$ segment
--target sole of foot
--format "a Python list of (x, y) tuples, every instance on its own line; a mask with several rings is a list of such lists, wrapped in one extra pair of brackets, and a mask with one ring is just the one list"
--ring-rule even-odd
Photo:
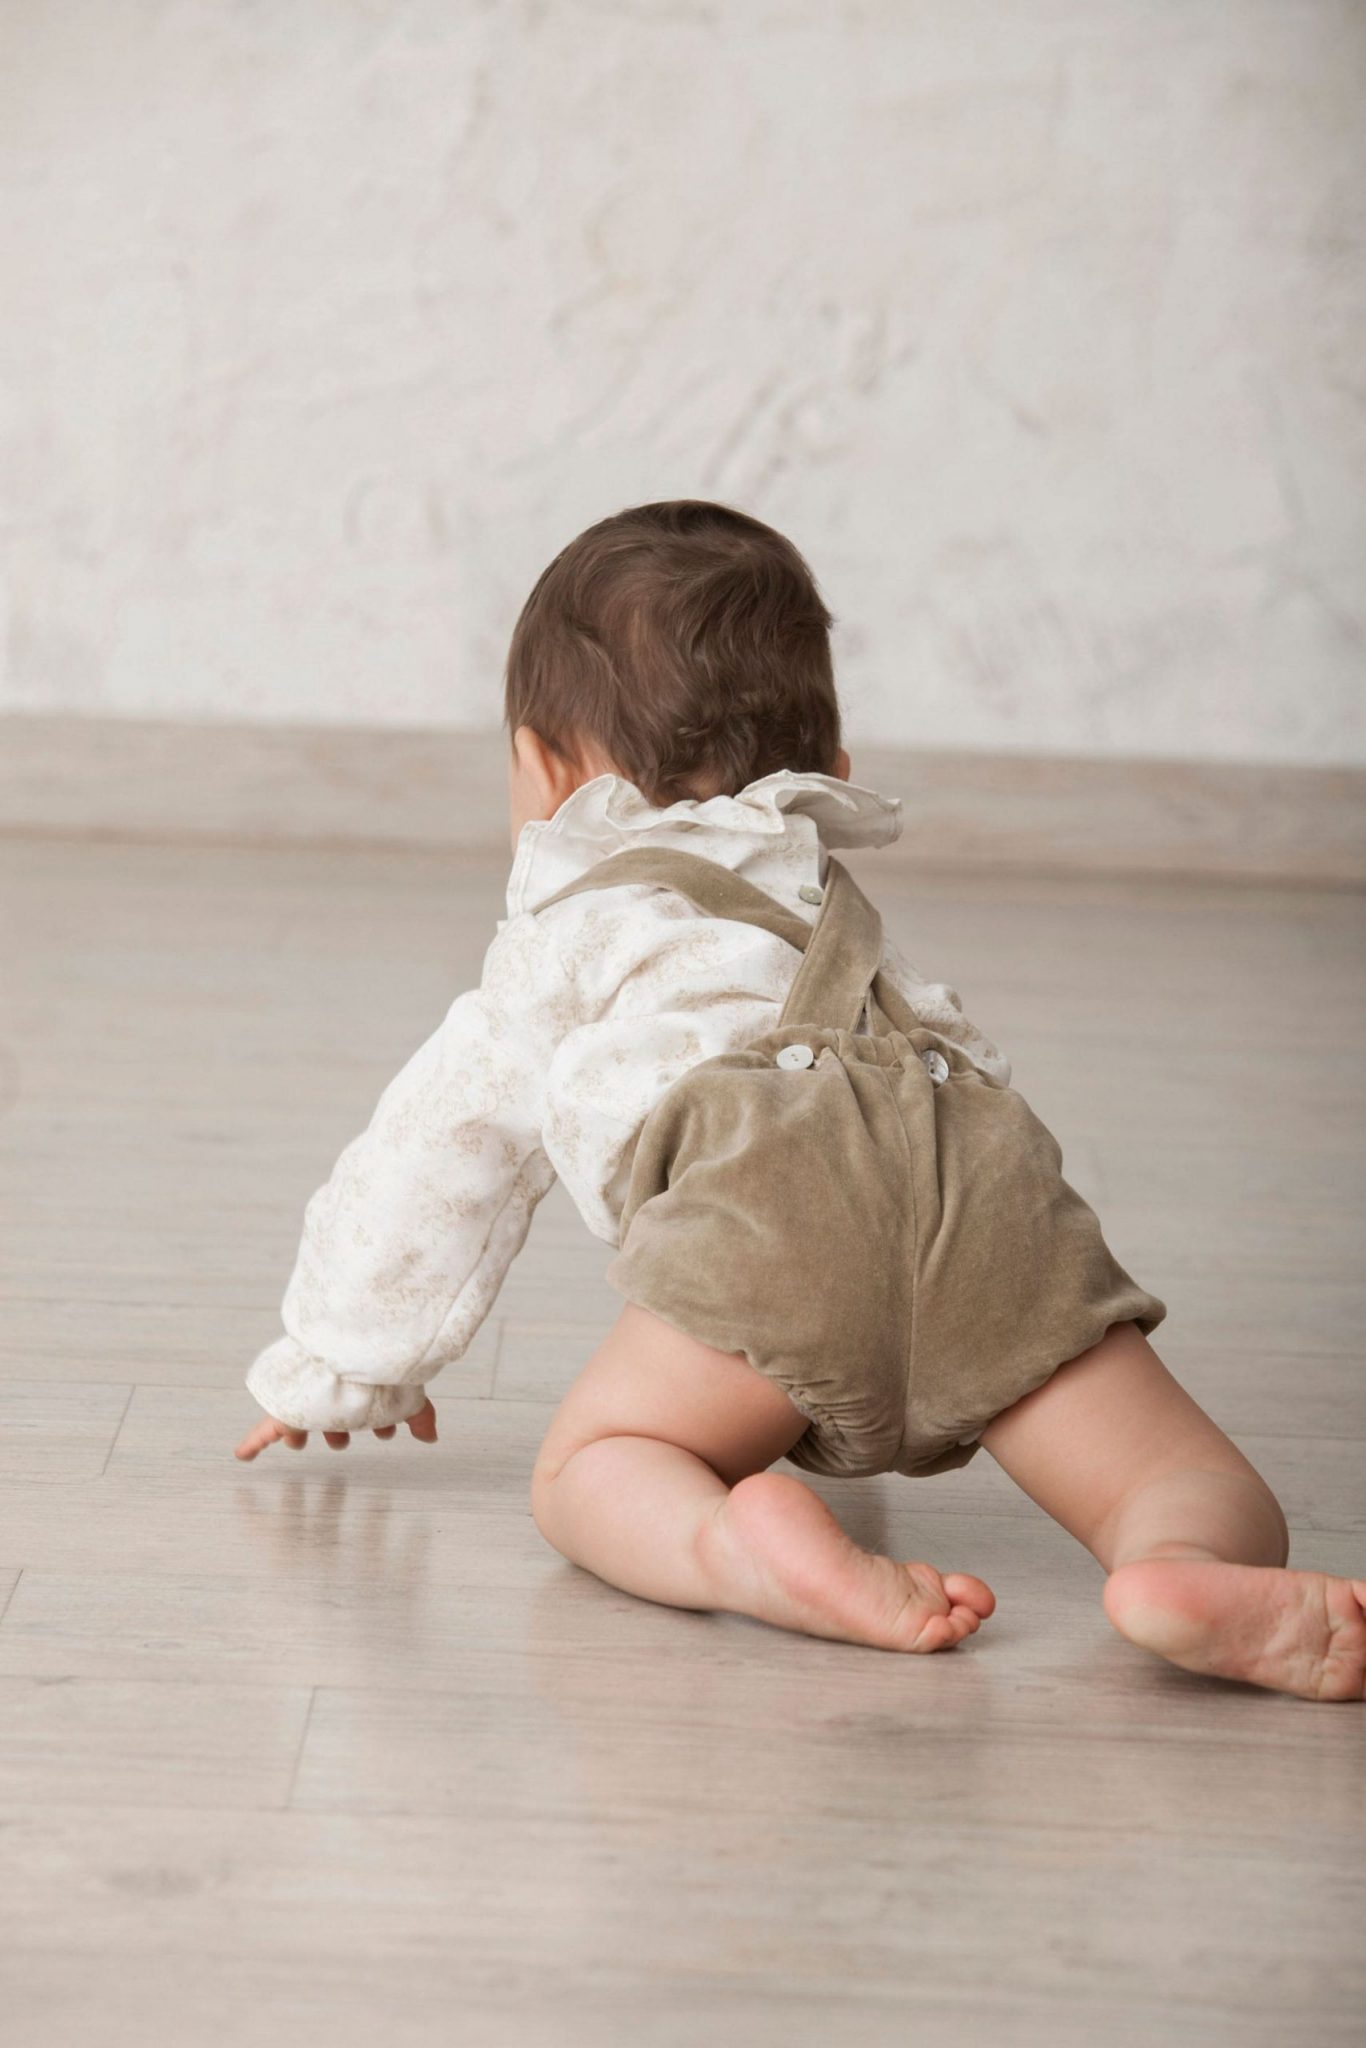
[(1349, 1581), (1319, 1573), (1187, 1559), (1137, 1561), (1118, 1568), (1107, 1581), (1103, 1603), (1109, 1620), (1130, 1641), (1189, 1671), (1231, 1679), (1317, 1701), (1361, 1701), (1366, 1693), (1366, 1581)]
[(930, 1564), (898, 1561), (862, 1550), (845, 1532), (824, 1502), (802, 1482), (783, 1474), (764, 1472), (741, 1481), (727, 1496), (713, 1529), (714, 1564), (732, 1594), (725, 1605), (780, 1627), (825, 1638), (901, 1652), (924, 1653), (952, 1648), (975, 1631), (996, 1606), (993, 1594), (981, 1580), (966, 1574), (942, 1575)]

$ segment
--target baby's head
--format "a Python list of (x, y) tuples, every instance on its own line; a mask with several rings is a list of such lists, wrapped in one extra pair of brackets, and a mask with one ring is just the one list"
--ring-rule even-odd
[(576, 787), (600, 773), (619, 773), (656, 805), (737, 791), (781, 768), (848, 777), (829, 644), (830, 615), (801, 553), (774, 529), (720, 504), (683, 500), (636, 507), (594, 524), (564, 549), (540, 576), (516, 623), (507, 662), (505, 716), (512, 739), (510, 786), (513, 843), (528, 818), (549, 817)]

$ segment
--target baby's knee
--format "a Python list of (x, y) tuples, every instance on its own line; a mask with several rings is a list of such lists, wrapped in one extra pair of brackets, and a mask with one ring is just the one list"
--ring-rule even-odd
[(556, 1473), (546, 1461), (538, 1457), (532, 1472), (530, 1486), (530, 1503), (533, 1520), (540, 1534), (553, 1544), (554, 1506), (554, 1488)]
[(1242, 1561), (1282, 1568), (1287, 1564), (1290, 1548), (1290, 1536), (1287, 1520), (1278, 1498), (1262, 1475), (1249, 1463), (1243, 1476), (1246, 1489), (1249, 1555)]
[(553, 1547), (564, 1550), (557, 1533), (562, 1523), (561, 1509), (563, 1494), (558, 1485), (562, 1472), (580, 1445), (564, 1445), (552, 1432), (543, 1443), (533, 1467), (530, 1484), (530, 1503), (533, 1520), (539, 1532)]
[(1265, 1499), (1264, 1510), (1267, 1520), (1270, 1546), (1273, 1554), (1270, 1561), (1281, 1568), (1288, 1563), (1290, 1547), (1290, 1535), (1287, 1521), (1280, 1503), (1265, 1481), (1260, 1482)]

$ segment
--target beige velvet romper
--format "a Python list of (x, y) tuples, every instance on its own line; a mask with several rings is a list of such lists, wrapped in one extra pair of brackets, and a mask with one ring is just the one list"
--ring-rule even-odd
[(1164, 1303), (1137, 1285), (1109, 1251), (1095, 1213), (1061, 1175), (1061, 1146), (1017, 1091), (985, 1075), (943, 1028), (927, 1026), (882, 973), (882, 919), (847, 870), (832, 857), (815, 927), (724, 866), (675, 849), (641, 847), (608, 857), (536, 908), (585, 889), (649, 882), (678, 891), (707, 916), (753, 922), (805, 951), (777, 1025), (743, 1049), (704, 1060), (674, 1083), (646, 1117), (637, 1142), (610, 1281), (627, 1298), (711, 1346), (740, 1354), (783, 1387), (810, 1425), (788, 1456), (795, 1465), (825, 1475), (930, 1474), (967, 1463), (986, 1424), (1127, 1318), (1149, 1334), (1167, 1315)]

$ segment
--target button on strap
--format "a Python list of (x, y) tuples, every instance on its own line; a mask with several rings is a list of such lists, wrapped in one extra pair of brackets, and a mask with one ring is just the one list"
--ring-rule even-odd
[(782, 1048), (776, 1055), (776, 1063), (778, 1067), (791, 1070), (803, 1070), (812, 1066), (815, 1058), (813, 1050), (809, 1045), (802, 1043), (792, 1043)]

